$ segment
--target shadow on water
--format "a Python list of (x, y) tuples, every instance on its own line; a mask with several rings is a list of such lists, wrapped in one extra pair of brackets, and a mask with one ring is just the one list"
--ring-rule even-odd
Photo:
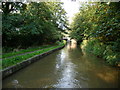
[(66, 45), (66, 47), (47, 56), (38, 61), (23, 69), (19, 71), (7, 78), (3, 80), (3, 88), (117, 88), (118, 86), (118, 70), (109, 66), (107, 66), (103, 60), (94, 56), (95, 55), (83, 53), (80, 47), (76, 46), (76, 45), (75, 41), (72, 41), (72, 42)]

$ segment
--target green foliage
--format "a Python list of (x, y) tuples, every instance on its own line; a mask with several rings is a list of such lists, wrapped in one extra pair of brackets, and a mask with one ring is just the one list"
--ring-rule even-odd
[(93, 43), (95, 44), (93, 49), (93, 53), (98, 56), (101, 57), (103, 57), (103, 54), (105, 49), (104, 45), (101, 45), (100, 42), (96, 43), (97, 44)]
[(106, 45), (95, 39), (89, 39), (91, 40), (83, 41), (81, 45), (83, 49), (87, 52), (91, 52), (95, 55), (99, 57), (101, 57), (105, 59), (106, 61), (107, 62), (111, 65), (113, 66), (118, 64), (120, 61), (120, 52), (118, 52), (114, 50), (112, 45)]
[(61, 40), (63, 41), (58, 41), (54, 44), (61, 45), (65, 45), (67, 43), (66, 40)]
[(105, 50), (104, 53), (104, 57), (103, 57), (109, 64), (113, 65), (117, 65), (120, 61), (120, 52), (119, 52), (113, 49), (115, 48), (112, 47), (115, 47), (111, 45), (107, 45)]
[(67, 43), (67, 41), (65, 40), (63, 40), (63, 44), (66, 45)]
[[(120, 43), (120, 6), (120, 2), (112, 2), (108, 3), (104, 2), (105, 3), (96, 2), (98, 3), (89, 3), (83, 6), (80, 9), (79, 13), (77, 13), (72, 24), (71, 23), (72, 32), (70, 33), (71, 37), (75, 39), (79, 42), (83, 40), (89, 40), (86, 43), (86, 47), (84, 44), (84, 46), (86, 49), (86, 51), (90, 51), (94, 53), (96, 55), (101, 57), (105, 57), (106, 61), (112, 65), (116, 65), (117, 62), (118, 64), (120, 53), (119, 55), (120, 51), (119, 49)], [(110, 46), (112, 47), (108, 50), (107, 47), (111, 47)], [(106, 52), (108, 54), (102, 54)]]
[(84, 40), (81, 45), (83, 49), (87, 52), (92, 52), (94, 50), (92, 49), (94, 48), (90, 47), (94, 45), (94, 41), (89, 40), (88, 42), (88, 40)]
[(54, 44), (60, 45), (61, 43), (62, 42), (58, 41)]
[(103, 54), (105, 49), (105, 45), (97, 40), (95, 39), (90, 39), (86, 41), (86, 42), (85, 44), (83, 40), (83, 43), (81, 45), (83, 46), (86, 52), (91, 52), (95, 55), (99, 57), (103, 57), (104, 55)]
[[(62, 38), (62, 32), (65, 32), (65, 26), (67, 25), (66, 14), (65, 10), (62, 7), (62, 3), (60, 2), (42, 2), (36, 3), (38, 2), (33, 2), (25, 4), (26, 3), (12, 2), (3, 2), (2, 4), (3, 16), (2, 20), (3, 38), (3, 47), (18, 48), (26, 48), (33, 45), (47, 44), (52, 44), (56, 42), (58, 40)], [(10, 7), (11, 6), (13, 7)]]

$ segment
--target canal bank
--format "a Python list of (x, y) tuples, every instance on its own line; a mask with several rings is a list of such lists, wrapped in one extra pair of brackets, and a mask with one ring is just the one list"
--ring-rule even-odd
[(22, 69), (9, 77), (4, 79), (3, 82), (3, 88), (118, 88), (119, 86), (119, 79), (118, 75), (119, 71), (118, 69), (107, 66), (103, 60), (91, 54), (89, 54), (83, 53), (80, 47), (77, 47), (75, 43), (71, 43), (73, 44), (69, 44), (62, 49), (52, 53), (47, 56), (23, 69)]
[(59, 47), (48, 51), (39, 55), (36, 55), (28, 59), (16, 64), (16, 65), (11, 66), (6, 68), (2, 70), (2, 77), (3, 79), (9, 76), (10, 75), (11, 75), (16, 72), (23, 68), (24, 68), (32, 63), (33, 63), (42, 58), (48, 55), (57, 50), (64, 48), (64, 45)]

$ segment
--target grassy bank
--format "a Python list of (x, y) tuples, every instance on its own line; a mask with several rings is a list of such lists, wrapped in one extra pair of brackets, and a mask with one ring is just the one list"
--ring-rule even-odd
[(16, 51), (12, 52), (6, 53), (2, 55), (2, 58), (5, 58), (17, 55), (25, 53), (30, 52), (37, 50), (42, 49), (53, 46), (51, 45), (46, 45), (44, 46), (36, 47), (26, 48), (28, 49), (23, 49), (19, 51), (15, 52)]
[(13, 65), (17, 65), (16, 64), (21, 62), (36, 55), (38, 55), (46, 52), (59, 47), (63, 46), (65, 44), (59, 44), (61, 45), (57, 45), (49, 48), (48, 47), (43, 49), (42, 50), (31, 53), (20, 56), (16, 56), (11, 58), (4, 58), (2, 61), (2, 69), (6, 68)]
[(101, 58), (105, 59), (106, 62), (111, 65), (114, 66), (118, 65), (120, 62), (120, 54), (119, 50), (117, 46), (115, 48), (115, 44), (111, 45), (110, 44), (108, 45), (101, 42), (96, 39), (90, 39), (88, 40), (84, 40), (81, 45), (82, 49), (86, 51), (84, 52), (88, 52), (89, 53), (90, 52), (97, 56), (97, 57), (101, 57)]

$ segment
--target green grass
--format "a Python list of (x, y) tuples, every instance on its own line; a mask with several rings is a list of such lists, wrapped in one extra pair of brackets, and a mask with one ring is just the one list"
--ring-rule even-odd
[(16, 64), (21, 62), (36, 55), (38, 55), (46, 52), (59, 47), (65, 45), (63, 44), (60, 45), (48, 48), (38, 51), (31, 53), (20, 56), (16, 56), (12, 58), (6, 58), (2, 60), (2, 67), (3, 69), (13, 65), (17, 65)]
[(34, 47), (26, 49), (21, 50), (17, 52), (13, 52), (7, 53), (2, 55), (2, 58), (5, 58), (17, 55), (24, 53), (33, 51), (46, 48), (52, 46), (50, 45), (45, 45), (47, 46)]

